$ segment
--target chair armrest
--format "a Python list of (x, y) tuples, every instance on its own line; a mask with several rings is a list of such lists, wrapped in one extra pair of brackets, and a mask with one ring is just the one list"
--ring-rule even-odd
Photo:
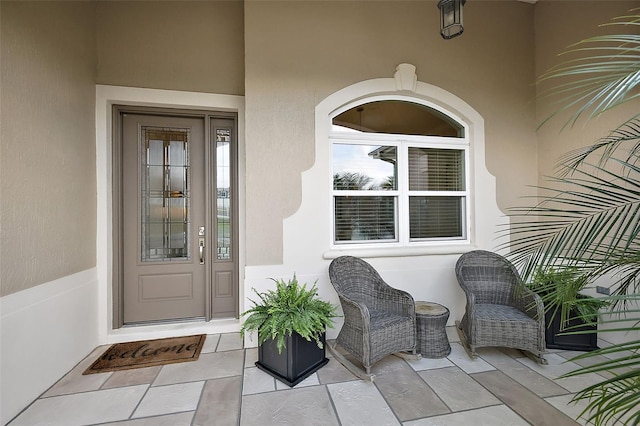
[(377, 290), (377, 297), (375, 297), (376, 304), (375, 308), (400, 315), (415, 318), (415, 302), (413, 297), (407, 292), (387, 285)]
[(468, 318), (471, 319), (475, 317), (475, 312), (476, 298), (474, 293), (465, 290), (464, 292), (466, 297), (466, 302), (465, 311)]
[(520, 287), (515, 292), (513, 300), (514, 306), (524, 312), (530, 317), (537, 320), (541, 318), (544, 319), (544, 305), (540, 296), (528, 288), (526, 287)]
[(348, 298), (343, 295), (339, 295), (339, 297), (344, 315), (344, 319), (345, 323), (348, 322), (358, 329), (366, 330), (368, 331), (370, 327), (370, 315), (368, 307), (362, 303)]

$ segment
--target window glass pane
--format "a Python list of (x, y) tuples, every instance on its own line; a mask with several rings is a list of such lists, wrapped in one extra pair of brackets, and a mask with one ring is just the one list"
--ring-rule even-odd
[(410, 239), (417, 239), (442, 238), (463, 238), (463, 223), (462, 214), (464, 206), (463, 197), (448, 197), (438, 196), (430, 197), (419, 196), (409, 198), (410, 220)]
[(465, 190), (464, 164), (464, 151), (459, 150), (409, 147), (408, 151), (409, 159), (409, 189), (413, 191), (461, 191)]
[(397, 148), (393, 146), (384, 146), (345, 144), (333, 144), (333, 186), (335, 190), (397, 190)]
[(343, 129), (349, 129), (361, 132), (370, 133), (401, 134), (412, 135), (454, 137), (464, 138), (464, 127), (459, 123), (438, 111), (421, 104), (411, 102), (392, 100), (366, 103), (350, 109), (333, 118), (332, 124)]
[(343, 242), (381, 240), (396, 240), (395, 211), (395, 197), (389, 196), (350, 196), (336, 196), (335, 201), (335, 216), (334, 220), (335, 226), (335, 242)]

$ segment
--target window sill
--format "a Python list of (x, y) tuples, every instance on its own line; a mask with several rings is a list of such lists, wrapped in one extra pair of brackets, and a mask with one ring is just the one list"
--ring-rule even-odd
[(387, 247), (365, 248), (356, 247), (342, 248), (333, 248), (323, 253), (323, 259), (334, 259), (340, 256), (347, 255), (362, 258), (391, 257), (425, 256), (430, 255), (447, 255), (462, 254), (477, 249), (477, 246), (470, 244), (454, 244), (450, 245), (427, 246), (413, 247)]

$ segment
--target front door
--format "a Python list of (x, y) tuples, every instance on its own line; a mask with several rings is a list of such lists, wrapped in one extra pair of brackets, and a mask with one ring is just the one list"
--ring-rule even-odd
[(119, 247), (117, 274), (120, 280), (119, 293), (120, 325), (156, 322), (193, 320), (237, 316), (237, 295), (238, 291), (235, 210), (235, 162), (234, 157), (235, 119), (207, 115), (164, 114), (122, 109), (116, 116), (121, 134), (120, 159), (121, 182), (117, 187), (120, 192)]

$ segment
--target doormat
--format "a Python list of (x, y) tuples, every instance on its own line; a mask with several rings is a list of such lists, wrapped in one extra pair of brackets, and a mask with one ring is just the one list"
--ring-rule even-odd
[(84, 371), (83, 375), (163, 365), (197, 360), (201, 351), (206, 335), (198, 335), (131, 342), (114, 344), (101, 355), (88, 369)]

